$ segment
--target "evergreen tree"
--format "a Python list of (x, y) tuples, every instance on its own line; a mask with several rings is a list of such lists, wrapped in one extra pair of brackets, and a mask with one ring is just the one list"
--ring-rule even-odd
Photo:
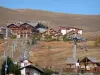
[[(6, 64), (6, 60), (3, 62), (1, 72), (2, 75), (5, 75), (5, 73), (8, 74), (12, 73), (16, 75), (20, 74), (19, 66), (13, 63), (12, 59), (8, 57), (7, 58), (7, 65)], [(7, 69), (5, 72), (5, 66), (7, 66)]]
[(7, 60), (7, 65), (6, 64), (6, 59), (2, 65), (1, 74), (4, 75), (5, 75), (5, 70), (5, 66), (7, 66), (7, 71), (6, 72), (8, 74), (13, 72), (13, 60), (12, 62), (11, 58), (8, 57)]

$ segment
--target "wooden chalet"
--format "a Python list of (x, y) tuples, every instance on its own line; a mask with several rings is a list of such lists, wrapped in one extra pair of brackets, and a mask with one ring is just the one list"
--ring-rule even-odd
[(52, 37), (52, 39), (56, 39), (54, 40), (58, 39), (58, 38), (60, 35), (60, 33), (51, 28), (48, 28), (46, 31), (41, 34), (43, 39), (46, 38), (44, 37), (48, 35)]
[[(76, 60), (78, 59), (74, 60), (73, 58), (67, 58), (66, 64), (66, 68), (62, 69), (66, 72), (83, 72), (81, 71), (86, 72), (100, 72), (100, 62), (99, 64), (96, 60), (96, 58), (90, 57), (85, 57), (81, 59)], [(78, 62), (78, 63), (77, 64), (77, 62)]]
[(96, 68), (99, 66), (95, 63), (97, 63), (96, 60), (96, 58), (90, 57), (86, 57), (84, 58), (81, 60), (80, 60), (79, 64), (80, 62), (80, 70), (84, 70), (86, 72), (96, 72)]
[(11, 23), (13, 24), (11, 24), (6, 27), (10, 29), (12, 34), (14, 35), (18, 35), (17, 34), (19, 30), (19, 27), (15, 24)]
[(71, 27), (63, 27), (61, 25), (59, 29), (60, 33), (62, 33), (62, 35), (65, 35), (72, 31), (73, 31), (79, 34), (82, 34), (82, 29)]
[(20, 35), (20, 37), (26, 37), (31, 36), (31, 35), (33, 31), (34, 27), (27, 23), (24, 23), (19, 26), (18, 35)]
[(36, 28), (28, 23), (25, 23), (21, 24), (15, 25), (17, 24), (11, 24), (6, 27), (10, 29), (12, 34), (17, 36), (17, 38), (24, 37), (28, 37), (32, 35), (32, 33), (37, 32), (39, 32), (35, 29)]

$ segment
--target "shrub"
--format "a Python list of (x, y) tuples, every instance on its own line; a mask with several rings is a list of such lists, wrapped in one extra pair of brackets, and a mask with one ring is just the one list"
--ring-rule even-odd
[(45, 37), (45, 41), (49, 42), (52, 41), (52, 36), (50, 35), (46, 35)]
[(66, 37), (68, 36), (64, 35), (63, 37), (63, 41), (66, 42), (66, 41), (70, 41), (72, 40)]
[(46, 68), (45, 67), (44, 72), (42, 75), (51, 75), (55, 72), (53, 70)]

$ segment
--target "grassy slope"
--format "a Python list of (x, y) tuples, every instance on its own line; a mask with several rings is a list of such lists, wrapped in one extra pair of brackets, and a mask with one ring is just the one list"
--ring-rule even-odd
[[(73, 43), (63, 42), (41, 42), (39, 45), (41, 44), (41, 47), (39, 47), (35, 48), (37, 49), (33, 48), (33, 53), (32, 51), (31, 56), (32, 54), (34, 55), (29, 58), (35, 63), (38, 63), (39, 65), (44, 66), (45, 65), (46, 66), (52, 64), (53, 67), (58, 68), (58, 67), (61, 68), (59, 67), (64, 68), (65, 66), (65, 64), (67, 57), (72, 57), (73, 53)], [(87, 42), (88, 50), (89, 51), (85, 51), (81, 50), (82, 44), (80, 43), (78, 44), (77, 53), (77, 58), (81, 58), (87, 56), (92, 57), (96, 57), (97, 60), (100, 60), (100, 55), (99, 48), (97, 48), (93, 47), (93, 41), (89, 41)], [(49, 50), (48, 48), (49, 45)]]
[(49, 21), (50, 22), (49, 25), (50, 26), (54, 28), (57, 28), (59, 26), (67, 26), (65, 27), (70, 26), (81, 28), (85, 30), (83, 31), (89, 31), (87, 32), (95, 31), (99, 31), (100, 27), (99, 24), (100, 26), (100, 15), (79, 15), (71, 14), (61, 13), (57, 13), (46, 11), (39, 10), (23, 9), (9, 9), (1, 7), (0, 8), (0, 17), (1, 15), (0, 20), (0, 25), (2, 25), (8, 22), (18, 21), (20, 20), (25, 21), (29, 20), (36, 21), (47, 21), (45, 22)]
[[(57, 68), (65, 68), (66, 63), (66, 59), (69, 57), (72, 57), (73, 53), (73, 42), (59, 42), (53, 41), (55, 42), (39, 42), (35, 45), (33, 47), (31, 51), (29, 47), (30, 52), (29, 50), (30, 59), (34, 64), (38, 64), (42, 67), (44, 67), (52, 65), (52, 67)], [(96, 59), (100, 61), (100, 55), (99, 48), (95, 48), (93, 45), (93, 41), (89, 41), (85, 44), (87, 44), (88, 50), (89, 51), (84, 51), (81, 49), (82, 45), (82, 43), (78, 43), (77, 52), (77, 58), (81, 58), (86, 56), (95, 57), (96, 57)], [(20, 59), (19, 60), (20, 56), (20, 52), (22, 52), (22, 48), (19, 47), (21, 47), (20, 43), (20, 39), (19, 42), (19, 43), (17, 48), (15, 52), (14, 53), (14, 60), (15, 60), (19, 61)], [(3, 51), (5, 50), (5, 46), (4, 44), (0, 44), (0, 60), (3, 60)], [(10, 48), (11, 40), (9, 40), (10, 43), (9, 44), (8, 55), (12, 54), (10, 52), (11, 49)]]

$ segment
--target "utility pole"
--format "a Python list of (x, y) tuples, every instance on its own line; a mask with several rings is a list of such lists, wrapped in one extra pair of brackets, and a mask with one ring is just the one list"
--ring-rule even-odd
[(26, 35), (25, 39), (24, 48), (23, 47), (24, 51), (24, 54), (23, 59), (28, 59), (28, 51), (26, 50), (27, 46), (27, 31), (26, 29), (26, 33), (25, 37)]
[[(7, 58), (8, 57), (7, 46), (6, 49), (4, 53), (6, 62), (5, 67), (5, 75), (7, 74), (7, 67), (8, 69)], [(8, 29), (6, 27), (6, 31), (5, 40), (5, 45), (7, 45), (8, 35)]]
[(11, 52), (11, 57), (13, 58), (14, 55), (13, 54), (15, 50), (14, 45), (15, 45), (14, 41), (12, 41)]

